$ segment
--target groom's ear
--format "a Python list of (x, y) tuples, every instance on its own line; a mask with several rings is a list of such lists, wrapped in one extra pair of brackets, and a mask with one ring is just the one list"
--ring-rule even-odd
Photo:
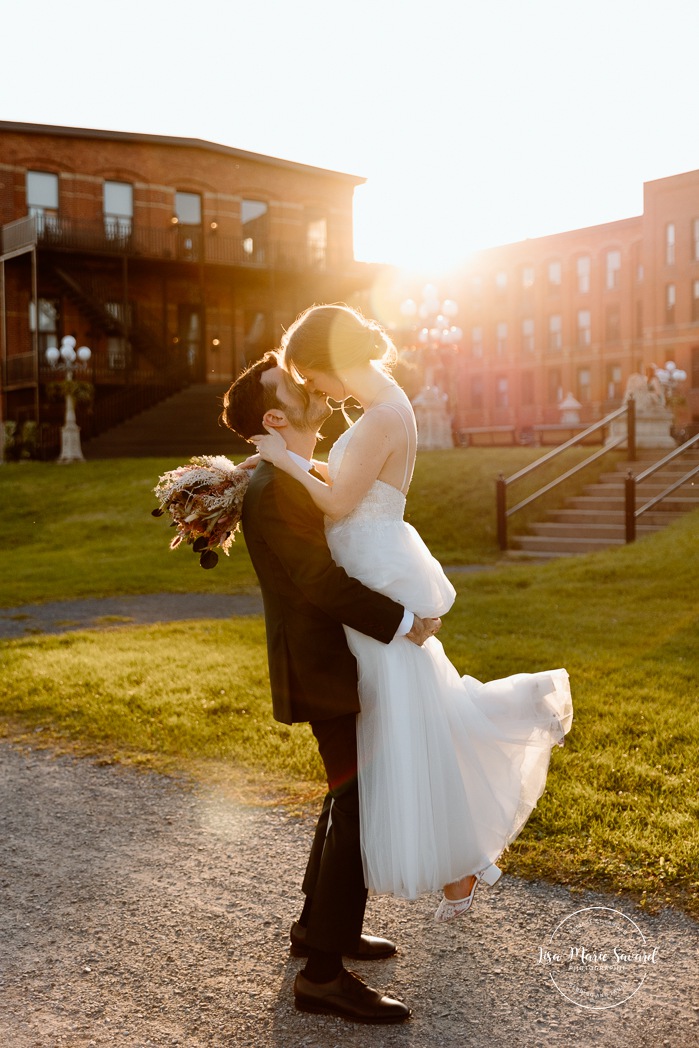
[(272, 429), (277, 429), (286, 428), (289, 424), (288, 420), (284, 412), (277, 408), (272, 408), (267, 410), (263, 416), (263, 424)]

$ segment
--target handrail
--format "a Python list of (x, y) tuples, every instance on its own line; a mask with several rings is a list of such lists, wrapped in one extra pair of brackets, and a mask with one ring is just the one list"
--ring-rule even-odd
[(515, 506), (507, 510), (507, 515), (510, 516), (528, 505), (554, 488), (559, 484), (576, 474), (588, 465), (602, 457), (611, 450), (626, 442), (627, 436), (623, 435), (614, 441), (604, 445), (601, 449), (563, 474), (553, 480), (532, 495), (523, 500)]
[(562, 444), (557, 446), (539, 459), (506, 479), (507, 484), (513, 483), (537, 469), (542, 465), (589, 436), (615, 419), (627, 413), (627, 406), (626, 404), (608, 415), (600, 421), (592, 425), (577, 435), (569, 439)]
[[(630, 395), (626, 403), (586, 429), (576, 436), (569, 439), (531, 464), (506, 479), (501, 472), (496, 481), (496, 513), (498, 542), (501, 550), (508, 549), (507, 524), (508, 518), (587, 466), (623, 443), (627, 443), (629, 461), (636, 461), (636, 422), (635, 399)], [(530, 474), (573, 446), (583, 442), (586, 438), (624, 415), (627, 419), (627, 433), (606, 444), (599, 450), (513, 507), (507, 509), (507, 486)]]
[(694, 437), (690, 438), (683, 444), (679, 446), (659, 461), (648, 468), (636, 477), (636, 484), (640, 483), (649, 477), (659, 469), (682, 454), (696, 444), (699, 444), (699, 432)]
[(699, 464), (682, 475), (674, 482), (639, 508), (636, 508), (637, 485), (651, 476), (664, 465), (678, 457), (696, 445), (699, 446), (699, 434), (697, 434), (636, 477), (629, 471), (625, 480), (625, 540), (627, 544), (636, 540), (636, 521), (646, 512), (657, 505), (699, 473)]

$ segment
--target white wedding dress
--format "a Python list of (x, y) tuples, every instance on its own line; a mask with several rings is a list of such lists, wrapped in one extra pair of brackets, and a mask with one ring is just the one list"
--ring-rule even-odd
[[(519, 674), (486, 683), (458, 674), (435, 636), (420, 647), (401, 637), (386, 645), (345, 626), (350, 647), (358, 662), (361, 711), (357, 722), (362, 853), (367, 887), (372, 891), (411, 898), (487, 868), (519, 833), (544, 790), (551, 748), (562, 741), (572, 722), (572, 704), (566, 670)], [(326, 521), (327, 538), (334, 560), (351, 575), (424, 617), (443, 616), (456, 598), (454, 589), (414, 528), (403, 520), (406, 497), (396, 488), (377, 479), (355, 510), (337, 522)], [(354, 426), (341, 435), (329, 453), (330, 478), (337, 477)]]

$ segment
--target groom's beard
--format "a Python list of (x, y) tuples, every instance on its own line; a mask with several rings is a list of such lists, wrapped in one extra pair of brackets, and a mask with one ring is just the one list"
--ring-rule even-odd
[(327, 403), (325, 398), (309, 396), (308, 402), (305, 407), (293, 408), (286, 407), (285, 412), (291, 426), (300, 431), (311, 431), (316, 434), (325, 420), (331, 416), (333, 410)]

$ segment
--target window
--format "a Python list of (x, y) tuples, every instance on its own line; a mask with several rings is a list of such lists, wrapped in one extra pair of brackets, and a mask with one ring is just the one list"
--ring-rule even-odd
[(692, 290), (692, 321), (699, 321), (699, 279), (693, 281)]
[(131, 327), (132, 323), (132, 317), (133, 311), (131, 302), (126, 307), (123, 302), (116, 302), (112, 301), (105, 303), (105, 309), (107, 313), (115, 319), (117, 327)]
[(268, 330), (268, 319), (266, 314), (256, 309), (244, 310), (244, 338), (243, 343), (245, 360), (252, 363), (261, 356), (271, 343), (271, 337)]
[(577, 391), (576, 395), (581, 404), (589, 403), (591, 399), (591, 373), (590, 369), (586, 367), (582, 367), (577, 369)]
[(196, 376), (201, 359), (202, 343), (202, 332), (201, 313), (199, 308), (186, 304), (178, 304), (178, 347), (181, 354), (181, 361), (186, 364), (191, 376)]
[(530, 265), (527, 265), (522, 268), (522, 288), (527, 291), (533, 287), (535, 278), (534, 267)]
[(508, 378), (505, 376), (497, 376), (496, 380), (495, 401), (495, 406), (498, 408), (507, 408), (509, 405), (509, 387)]
[(606, 366), (606, 374), (607, 398), (609, 401), (621, 399), (623, 393), (622, 384), (622, 370), (619, 364), (613, 363)]
[(308, 263), (312, 266), (322, 266), (326, 263), (327, 247), (327, 221), (325, 217), (315, 217), (308, 220), (306, 228), (306, 240)]
[(483, 378), (480, 376), (474, 376), (471, 380), (471, 407), (478, 410), (483, 408), (483, 392), (484, 388), (483, 383)]
[(667, 265), (675, 265), (675, 223), (667, 223), (665, 230), (665, 259)]
[(699, 261), (699, 218), (693, 220), (692, 229), (693, 253), (693, 257), (695, 261)]
[(532, 406), (535, 402), (535, 394), (534, 373), (530, 370), (526, 370), (521, 373), (521, 402), (523, 406)]
[(483, 355), (483, 334), (481, 326), (474, 326), (472, 329), (471, 340), (472, 338), (472, 356), (475, 358), (481, 358)]
[[(38, 340), (40, 360), (44, 361), (46, 349), (53, 347), (58, 347), (58, 339), (57, 334), (58, 326), (59, 304), (57, 300), (49, 299), (38, 299)], [(33, 332), (37, 331), (37, 312), (34, 301), (29, 302), (29, 330)]]
[(46, 228), (55, 227), (57, 221), (59, 204), (58, 175), (50, 173), (33, 171), (27, 171), (26, 178), (27, 211), (30, 216), (34, 216), (37, 220), (37, 227), (40, 233)]
[(201, 195), (189, 192), (175, 192), (175, 215), (180, 224), (188, 226), (201, 226), (202, 217)]
[(591, 343), (591, 314), (589, 310), (578, 310), (577, 315), (577, 343), (578, 347), (588, 347)]
[(579, 293), (589, 293), (590, 289), (591, 265), (591, 260), (589, 256), (580, 256), (577, 260), (576, 264), (577, 282), (577, 288)]
[(123, 332), (132, 326), (133, 308), (131, 303), (115, 302), (105, 302), (105, 311), (115, 319), (114, 329), (107, 335), (107, 358), (108, 368), (112, 370), (125, 370), (130, 363), (130, 346)]
[(563, 393), (561, 373), (560, 369), (556, 368), (550, 368), (547, 373), (547, 402), (550, 404), (556, 404), (563, 399)]
[(243, 199), (241, 203), (241, 220), (244, 252), (252, 260), (264, 261), (266, 243), (268, 204), (262, 201), (249, 199)]
[(495, 277), (495, 285), (498, 293), (504, 294), (507, 290), (508, 278), (506, 271), (499, 271)]
[(553, 261), (548, 264), (547, 270), (548, 284), (548, 289), (550, 293), (554, 293), (560, 291), (562, 279), (562, 266), (560, 261)]
[(535, 351), (535, 343), (534, 320), (531, 318), (525, 318), (522, 322), (522, 345), (523, 351), (529, 353)]
[(559, 351), (562, 347), (562, 318), (560, 314), (550, 314), (548, 322), (548, 345), (549, 351)]
[(507, 350), (507, 341), (508, 327), (506, 322), (499, 322), (496, 327), (496, 350), (499, 355), (504, 355)]
[(608, 342), (615, 342), (619, 340), (621, 335), (620, 328), (620, 310), (617, 305), (607, 306), (605, 313), (605, 340)]
[(188, 261), (195, 261), (199, 258), (201, 247), (201, 239), (200, 230), (202, 218), (201, 195), (194, 193), (177, 191), (175, 195), (175, 227), (179, 232), (177, 243), (178, 256)]
[(607, 290), (611, 290), (618, 289), (620, 285), (621, 253), (618, 249), (607, 252), (606, 259), (606, 286)]
[(117, 238), (129, 236), (131, 232), (133, 213), (133, 188), (131, 184), (112, 181), (105, 181), (103, 189), (103, 209), (105, 229), (105, 233), (108, 238)]
[(674, 283), (670, 283), (666, 285), (665, 292), (665, 320), (666, 324), (674, 324), (675, 320), (676, 291), (676, 287)]

